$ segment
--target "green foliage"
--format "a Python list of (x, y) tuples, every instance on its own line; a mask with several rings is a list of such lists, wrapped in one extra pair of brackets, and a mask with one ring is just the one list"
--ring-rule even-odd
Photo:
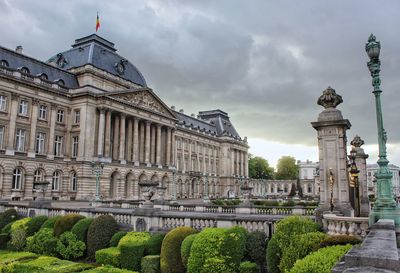
[(227, 262), (222, 258), (207, 258), (202, 269), (201, 269), (200, 273), (229, 273), (233, 272), (232, 270), (232, 266), (227, 264)]
[(105, 266), (97, 267), (97, 268), (86, 271), (82, 271), (81, 273), (139, 273), (137, 272), (136, 272), (124, 269), (120, 269), (107, 265)]
[(187, 265), (189, 258), (192, 244), (197, 234), (192, 234), (188, 236), (182, 241), (181, 250), (181, 257), (182, 263), (185, 268), (187, 268)]
[(362, 243), (360, 242), (362, 241), (354, 236), (346, 235), (336, 235), (334, 236), (329, 236), (324, 239), (320, 244), (320, 247), (323, 247), (335, 245), (344, 245), (349, 244), (354, 245)]
[(11, 233), (15, 231), (20, 229), (26, 231), (28, 227), (28, 223), (30, 222), (32, 218), (27, 217), (16, 221), (12, 223), (11, 228)]
[(42, 228), (33, 236), (27, 238), (27, 247), (28, 251), (34, 252), (34, 253), (46, 255), (55, 256), (57, 255), (57, 245), (58, 239), (54, 235), (53, 229), (47, 228)]
[(11, 227), (14, 222), (15, 221), (8, 223), (1, 231), (1, 233), (5, 233), (10, 234), (11, 232)]
[(141, 259), (145, 254), (146, 244), (150, 238), (150, 234), (147, 232), (128, 232), (119, 242), (118, 247), (121, 252), (121, 267), (123, 268), (140, 271), (140, 267)]
[(96, 251), (95, 257), (96, 259), (96, 263), (102, 265), (111, 265), (116, 267), (120, 267), (120, 258), (121, 254), (119, 249), (116, 247), (112, 247), (104, 249), (103, 249)]
[(274, 173), (274, 168), (269, 166), (269, 164), (267, 160), (261, 157), (255, 156), (257, 157), (251, 157), (249, 161), (248, 162), (249, 174), (250, 178), (261, 179), (273, 179)]
[(72, 227), (71, 232), (75, 234), (78, 239), (86, 244), (87, 242), (87, 232), (91, 223), (92, 223), (94, 219), (92, 218), (85, 218), (80, 220)]
[(166, 235), (166, 233), (155, 233), (154, 235), (153, 233), (147, 243), (146, 248), (146, 254), (149, 255), (160, 255), (161, 251), (162, 242), (164, 238)]
[(240, 227), (234, 227), (229, 229), (221, 228), (209, 228), (205, 229), (196, 236), (193, 242), (190, 253), (188, 264), (188, 272), (193, 273), (202, 272), (205, 267), (206, 261), (211, 258), (216, 258), (216, 262), (218, 265), (218, 260), (223, 260), (231, 272), (235, 272), (238, 270), (239, 264), (243, 257), (244, 253), (246, 238), (246, 231)]
[(185, 272), (181, 257), (181, 245), (183, 240), (188, 236), (197, 232), (194, 229), (189, 227), (179, 227), (174, 229), (173, 229), (167, 233), (162, 243), (160, 259), (160, 267), (162, 273), (181, 273)]
[(294, 180), (298, 178), (298, 167), (296, 163), (296, 159), (294, 157), (288, 156), (283, 156), (278, 160), (277, 167), (276, 178), (280, 180)]
[(9, 242), (9, 248), (12, 250), (19, 251), (23, 250), (26, 244), (26, 233), (28, 226), (28, 224), (31, 220), (31, 218), (24, 218), (14, 222), (11, 226), (11, 231), (10, 229), (11, 235), (11, 239)]
[(303, 258), (312, 252), (317, 250), (321, 242), (326, 238), (326, 234), (322, 232), (312, 232), (304, 234), (295, 235), (288, 248), (284, 249), (282, 255), (279, 266), (281, 272), (285, 272), (290, 270), (293, 266), (296, 261)]
[(217, 199), (212, 201), (213, 204), (219, 206), (235, 206), (239, 205), (242, 201), (239, 199)]
[(160, 256), (158, 255), (150, 255), (143, 257), (141, 260), (141, 272), (144, 273), (160, 273)]
[(279, 265), (280, 261), (280, 257), (282, 254), (282, 252), (278, 244), (277, 237), (273, 236), (272, 236), (271, 240), (269, 240), (267, 248), (266, 261), (267, 263), (268, 273), (280, 273)]
[(239, 273), (258, 273), (260, 272), (260, 268), (256, 263), (248, 262), (250, 261), (247, 261), (240, 263), (239, 269)]
[(63, 216), (58, 215), (56, 216), (48, 218), (43, 224), (42, 223), (41, 229), (46, 228), (54, 229), (55, 222), (60, 218)]
[(83, 256), (84, 252), (86, 248), (85, 243), (77, 239), (77, 236), (73, 233), (69, 231), (67, 231), (62, 234), (61, 234), (57, 243), (57, 250), (61, 257), (68, 260), (72, 259), (76, 259)]
[(119, 242), (122, 237), (123, 237), (128, 233), (125, 231), (120, 231), (116, 233), (115, 233), (110, 240), (110, 247), (117, 247)]
[(48, 218), (47, 216), (41, 215), (32, 218), (27, 225), (26, 235), (27, 237), (30, 236), (34, 235), (41, 227), (43, 224)]
[(292, 182), (291, 189), (288, 196), (292, 197), (296, 195), (296, 185), (297, 184), (293, 183)]
[(0, 229), (2, 229), (8, 224), (18, 219), (18, 214), (16, 210), (14, 209), (9, 209), (0, 214)]
[(343, 246), (339, 245), (340, 246), (332, 246), (324, 248), (310, 254), (304, 258), (296, 262), (293, 267), (289, 272), (292, 273), (330, 273), (333, 267), (347, 251), (351, 249), (352, 245), (348, 244)]
[(1, 233), (0, 236), (0, 249), (6, 249), (8, 241), (10, 240), (10, 235), (6, 233)]
[(107, 248), (112, 237), (117, 231), (118, 225), (114, 218), (110, 215), (103, 215), (94, 219), (90, 225), (87, 234), (87, 247), (88, 257), (94, 260), (95, 252), (100, 249)]
[(57, 219), (54, 225), (54, 233), (56, 237), (58, 237), (62, 234), (67, 231), (70, 231), (72, 228), (77, 222), (85, 217), (79, 214), (67, 214)]
[(32, 259), (37, 257), (37, 255), (33, 253), (27, 252), (18, 252), (4, 251), (0, 251), (0, 264), (5, 264), (21, 260), (27, 260)]
[(256, 231), (254, 232), (248, 233), (247, 239), (246, 241), (245, 252), (244, 256), (245, 260), (256, 263), (260, 268), (264, 268), (266, 251), (267, 243), (267, 237), (265, 233), (260, 231)]

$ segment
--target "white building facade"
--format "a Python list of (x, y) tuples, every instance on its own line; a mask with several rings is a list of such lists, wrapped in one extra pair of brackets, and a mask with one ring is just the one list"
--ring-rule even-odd
[[(367, 179), (368, 191), (368, 195), (376, 195), (376, 186), (375, 179), (376, 181), (374, 174), (378, 171), (379, 167), (378, 164), (367, 164)], [(388, 169), (393, 173), (392, 180), (393, 193), (396, 197), (400, 197), (400, 167), (397, 166), (393, 164), (388, 164)]]

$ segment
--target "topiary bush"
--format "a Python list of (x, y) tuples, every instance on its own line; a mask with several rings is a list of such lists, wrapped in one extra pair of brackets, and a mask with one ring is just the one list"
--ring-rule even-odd
[(141, 273), (160, 273), (160, 256), (158, 255), (150, 255), (143, 257), (141, 260)]
[(191, 247), (194, 240), (197, 234), (192, 234), (188, 236), (182, 241), (181, 250), (181, 257), (182, 263), (185, 269), (187, 268), (187, 265), (190, 254)]
[(321, 249), (323, 247), (335, 245), (344, 245), (349, 244), (353, 245), (360, 244), (361, 242), (361, 240), (354, 236), (346, 235), (333, 235), (335, 236), (330, 236), (326, 237), (323, 241), (321, 241), (320, 245)]
[(54, 225), (57, 220), (63, 216), (58, 215), (56, 216), (54, 216), (49, 218), (42, 224), (41, 229), (46, 228), (54, 229)]
[(260, 231), (256, 231), (254, 232), (248, 233), (246, 242), (244, 258), (247, 262), (248, 261), (256, 263), (262, 270), (265, 266), (265, 259), (267, 243), (268, 239), (265, 233)]
[(352, 245), (348, 244), (343, 246), (342, 245), (326, 247), (319, 250), (310, 254), (304, 258), (297, 261), (289, 272), (290, 273), (330, 273), (333, 267), (347, 251), (351, 249)]
[(128, 233), (125, 231), (120, 231), (116, 233), (115, 233), (110, 240), (110, 247), (117, 247), (119, 242), (122, 237), (123, 237)]
[(31, 218), (27, 217), (29, 218), (25, 218), (15, 221), (11, 226), (11, 231), (10, 229), (11, 239), (8, 245), (11, 250), (19, 251), (23, 250), (26, 244), (26, 233), (28, 224), (31, 220)]
[(140, 271), (141, 262), (141, 258), (145, 255), (145, 250), (147, 242), (150, 238), (150, 234), (147, 232), (128, 232), (119, 242), (118, 247), (121, 253), (121, 267), (127, 269), (135, 270)]
[(87, 232), (91, 223), (92, 223), (94, 219), (92, 218), (85, 218), (80, 220), (72, 227), (71, 232), (75, 234), (78, 240), (79, 240), (85, 243), (86, 245), (87, 241)]
[(97, 250), (95, 254), (96, 263), (102, 265), (111, 265), (116, 267), (120, 267), (120, 258), (121, 254), (120, 250), (116, 247), (111, 247), (109, 248)]
[(106, 266), (97, 267), (97, 268), (86, 271), (82, 271), (81, 273), (137, 273), (139, 272), (133, 271), (122, 269), (116, 268), (109, 265), (104, 265)]
[(271, 240), (269, 240), (267, 247), (266, 260), (268, 271), (268, 273), (280, 273), (279, 265), (280, 261), (280, 258), (282, 254), (281, 250), (279, 247), (276, 237), (272, 236)]
[(55, 256), (58, 254), (57, 249), (57, 245), (58, 239), (54, 235), (53, 229), (47, 228), (42, 228), (33, 236), (27, 238), (27, 250), (34, 253), (46, 255), (51, 256)]
[(279, 267), (282, 273), (290, 270), (293, 266), (296, 261), (303, 258), (312, 252), (318, 250), (320, 243), (328, 236), (324, 233), (320, 232), (313, 232), (294, 236), (292, 241), (288, 248), (283, 249)]
[(58, 237), (62, 234), (67, 231), (70, 231), (75, 224), (80, 220), (85, 218), (85, 217), (79, 214), (67, 214), (57, 219), (54, 225), (54, 233), (56, 237)]
[(160, 259), (160, 268), (162, 273), (181, 273), (185, 271), (184, 267), (182, 263), (181, 252), (181, 245), (183, 240), (188, 236), (197, 232), (194, 229), (189, 227), (178, 227), (173, 229), (167, 233), (162, 243)]
[(68, 260), (75, 259), (82, 257), (86, 248), (86, 247), (85, 243), (77, 239), (76, 235), (69, 231), (67, 231), (62, 234), (61, 234), (57, 243), (57, 251), (60, 255), (63, 258)]
[(166, 233), (153, 233), (147, 243), (146, 248), (146, 255), (160, 255), (161, 251), (162, 242), (164, 238), (166, 235)]
[(1, 233), (5, 233), (10, 234), (11, 232), (11, 227), (14, 222), (15, 221), (11, 222), (4, 227), (3, 228), (1, 231)]
[(107, 248), (112, 237), (117, 231), (118, 225), (114, 218), (110, 215), (103, 215), (94, 219), (90, 225), (87, 234), (87, 250), (89, 259), (94, 259), (96, 251), (103, 248)]
[(14, 273), (40, 273), (38, 272), (47, 273), (73, 273), (82, 272), (82, 271), (93, 267), (92, 265), (83, 263), (77, 263), (65, 260), (61, 260), (57, 258), (53, 257), (42, 256), (35, 259), (28, 261), (18, 262), (14, 264)]
[(258, 273), (260, 272), (260, 268), (256, 263), (248, 262), (250, 261), (247, 261), (240, 263), (239, 268), (239, 273)]
[(30, 236), (34, 235), (41, 227), (43, 224), (43, 223), (47, 221), (48, 217), (43, 215), (41, 215), (32, 218), (27, 225), (26, 235), (27, 237)]
[(2, 229), (8, 224), (18, 219), (18, 214), (16, 210), (14, 209), (9, 209), (0, 214), (0, 229)]
[(205, 262), (203, 267), (199, 273), (229, 273), (233, 272), (232, 269), (223, 258), (207, 258)]

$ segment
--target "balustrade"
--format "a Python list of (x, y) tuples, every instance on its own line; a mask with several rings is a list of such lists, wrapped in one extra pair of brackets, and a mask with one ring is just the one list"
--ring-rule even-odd
[(329, 235), (351, 235), (355, 236), (359, 238), (363, 238), (367, 235), (368, 223), (368, 217), (349, 217), (339, 216), (332, 214), (324, 214), (323, 217), (323, 226)]

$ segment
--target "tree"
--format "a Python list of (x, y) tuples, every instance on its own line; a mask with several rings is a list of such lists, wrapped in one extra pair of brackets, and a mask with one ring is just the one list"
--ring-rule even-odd
[(273, 179), (274, 169), (274, 168), (269, 166), (269, 164), (267, 160), (263, 158), (258, 156), (254, 157), (251, 156), (248, 164), (249, 170), (249, 174), (250, 178), (259, 179)]
[(280, 180), (294, 180), (298, 178), (298, 171), (299, 173), (298, 167), (296, 163), (296, 159), (294, 157), (288, 156), (283, 156), (278, 160), (277, 167), (276, 178)]

